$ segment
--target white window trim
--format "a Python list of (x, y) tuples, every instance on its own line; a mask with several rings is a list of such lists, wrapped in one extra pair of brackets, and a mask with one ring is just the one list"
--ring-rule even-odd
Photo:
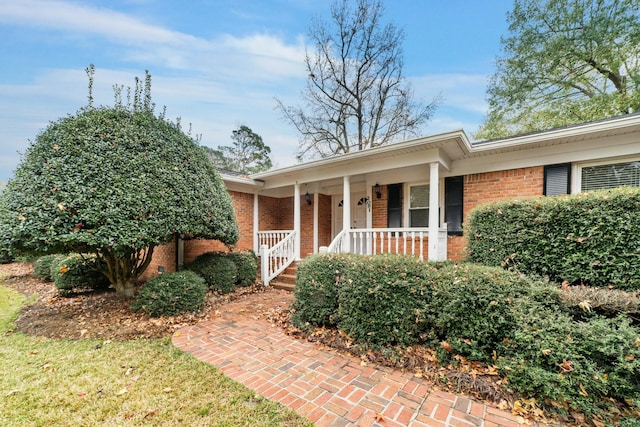
[[(410, 228), (410, 188), (414, 186), (430, 185), (430, 181), (419, 181), (415, 182), (405, 182), (403, 185), (403, 223), (405, 228)], [(440, 177), (438, 181), (439, 181), (439, 186), (438, 202), (440, 209), (440, 218), (439, 220), (440, 224), (444, 224), (444, 177)], [(431, 192), (431, 186), (430, 189)]]
[(571, 194), (577, 194), (581, 192), (582, 169), (586, 167), (598, 166), (610, 164), (629, 162), (640, 161), (640, 156), (629, 156), (627, 157), (615, 157), (597, 161), (577, 163), (572, 164), (571, 177)]

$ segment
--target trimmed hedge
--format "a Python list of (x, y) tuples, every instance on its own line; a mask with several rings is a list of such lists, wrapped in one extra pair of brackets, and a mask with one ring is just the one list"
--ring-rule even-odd
[(236, 284), (239, 286), (252, 286), (256, 281), (258, 273), (258, 259), (254, 252), (249, 250), (250, 251), (230, 252), (226, 255), (235, 263), (237, 270), (237, 277)]
[(561, 282), (566, 280), (571, 284), (583, 284), (599, 287), (611, 287), (627, 290), (640, 290), (640, 188), (619, 188), (614, 190), (598, 191), (563, 197), (550, 197), (498, 202), (477, 207), (469, 214), (467, 234), (469, 260), (483, 264), (516, 269), (522, 272), (548, 276), (552, 281)]
[(62, 259), (66, 257), (66, 255), (57, 254), (48, 255), (42, 256), (36, 259), (33, 264), (33, 274), (34, 276), (46, 281), (52, 281), (52, 265), (57, 264)]
[(131, 305), (133, 312), (142, 311), (148, 313), (151, 317), (172, 316), (187, 312), (195, 312), (201, 310), (205, 304), (207, 292), (207, 286), (204, 279), (192, 271), (184, 270), (179, 272), (164, 274), (149, 280), (139, 292)]
[(210, 252), (199, 256), (191, 263), (184, 268), (195, 272), (203, 278), (209, 288), (223, 294), (233, 292), (236, 288), (236, 283), (238, 275), (238, 271), (235, 263), (223, 252)]
[(504, 353), (504, 345), (512, 339), (519, 327), (520, 313), (532, 309), (548, 311), (562, 311), (559, 301), (559, 290), (554, 286), (540, 279), (528, 277), (519, 273), (507, 271), (500, 268), (464, 263), (459, 265), (451, 264), (443, 266), (432, 280), (432, 292), (427, 318), (434, 335), (438, 341), (446, 341), (450, 346), (451, 352), (482, 361), (489, 361), (496, 351), (499, 355)]
[(339, 327), (358, 341), (383, 346), (390, 344), (410, 345), (424, 340), (430, 336), (427, 318), (431, 297), (432, 281), (437, 271), (433, 264), (424, 264), (414, 257), (398, 255), (380, 255), (369, 258), (360, 257), (358, 262), (351, 262), (339, 291)]
[(63, 296), (69, 296), (74, 289), (84, 289), (105, 290), (109, 288), (110, 283), (107, 277), (97, 270), (96, 262), (95, 258), (89, 257), (83, 257), (77, 254), (73, 254), (59, 258), (56, 263), (51, 263), (51, 277), (54, 282), (55, 286)]
[(546, 280), (501, 268), (464, 263), (422, 263), (411, 257), (385, 255), (365, 256), (325, 254), (309, 257), (299, 264), (292, 321), (297, 327), (334, 326), (349, 334), (363, 348), (384, 348), (390, 345), (426, 345), (437, 349), (441, 362), (453, 361), (455, 355), (497, 366), (510, 388), (526, 398), (534, 397), (548, 411), (566, 414), (574, 410), (606, 420), (618, 404), (640, 404), (640, 331), (626, 315), (606, 319), (596, 313), (573, 317), (577, 310), (561, 300), (561, 290)]
[(360, 260), (359, 256), (348, 254), (318, 254), (306, 258), (297, 265), (296, 285), (294, 289), (294, 311), (291, 318), (292, 324), (303, 329), (310, 325), (317, 326), (335, 326), (338, 318), (338, 291), (342, 283), (348, 265), (355, 263)]

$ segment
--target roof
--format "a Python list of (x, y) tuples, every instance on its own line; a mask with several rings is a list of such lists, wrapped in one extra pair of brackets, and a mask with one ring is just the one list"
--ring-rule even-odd
[[(336, 180), (346, 175), (377, 176), (386, 171), (407, 169), (405, 175), (396, 175), (394, 179), (404, 178), (409, 173), (419, 172), (426, 163), (438, 162), (445, 171), (454, 171), (458, 174), (478, 172), (480, 167), (488, 170), (507, 169), (528, 166), (534, 161), (539, 165), (558, 162), (562, 159), (557, 153), (574, 153), (578, 149), (589, 149), (596, 155), (603, 156), (602, 152), (596, 153), (598, 149), (602, 150), (600, 141), (609, 137), (630, 134), (640, 134), (640, 113), (636, 113), (607, 119), (493, 140), (472, 142), (462, 129), (413, 139), (346, 154), (306, 162), (254, 174), (246, 178), (222, 174), (226, 182), (251, 187), (276, 188), (301, 183)], [(640, 154), (640, 140), (632, 139), (622, 151)], [(530, 158), (528, 163), (521, 161), (526, 157)]]

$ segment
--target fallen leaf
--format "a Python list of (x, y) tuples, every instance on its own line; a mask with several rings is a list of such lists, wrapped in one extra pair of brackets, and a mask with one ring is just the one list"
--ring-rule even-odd
[(121, 389), (118, 393), (117, 391), (116, 395), (118, 396), (126, 394), (128, 391), (128, 389), (126, 388)]
[(20, 391), (16, 389), (10, 391), (5, 395), (8, 397), (18, 393)]
[(124, 415), (124, 418), (127, 420), (131, 419), (136, 415), (132, 413), (128, 413)]
[(380, 413), (376, 413), (374, 417), (374, 420), (377, 422), (383, 422), (385, 418), (384, 414)]
[(37, 355), (39, 352), (39, 350), (31, 350), (30, 352), (29, 350), (29, 355)]
[(446, 350), (447, 352), (451, 352), (452, 350), (452, 348), (450, 344), (446, 341), (441, 341), (440, 344), (440, 346)]
[(558, 365), (563, 373), (568, 373), (574, 371), (574, 369), (572, 365), (572, 361), (563, 360), (563, 362), (562, 363)]
[(414, 377), (419, 378), (423, 378), (423, 372), (419, 370), (414, 373)]
[(155, 416), (159, 413), (159, 409), (154, 409), (154, 410), (148, 413), (143, 417), (144, 419)]
[(163, 389), (163, 392), (166, 393), (170, 393), (174, 390), (170, 387), (167, 387)]
[(633, 361), (635, 359), (635, 355), (631, 353), (630, 353), (626, 355), (625, 358), (628, 361)]

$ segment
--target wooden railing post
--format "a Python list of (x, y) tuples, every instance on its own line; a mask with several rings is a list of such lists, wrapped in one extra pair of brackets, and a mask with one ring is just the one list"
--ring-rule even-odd
[(264, 286), (269, 286), (269, 254), (268, 256), (269, 249), (268, 245), (263, 244), (260, 249), (261, 257), (261, 276)]

